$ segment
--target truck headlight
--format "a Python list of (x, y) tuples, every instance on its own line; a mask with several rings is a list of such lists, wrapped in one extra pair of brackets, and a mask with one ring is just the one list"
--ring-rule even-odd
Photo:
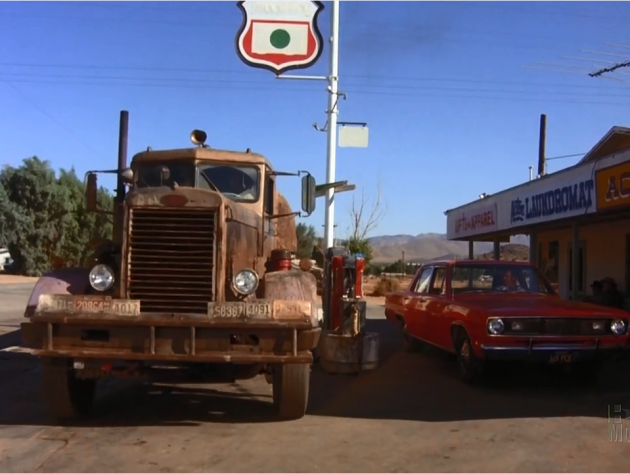
[(243, 295), (247, 295), (251, 294), (256, 291), (259, 282), (259, 278), (255, 271), (249, 269), (245, 269), (240, 271), (235, 275), (233, 279), (233, 283), (235, 290), (239, 293)]
[(624, 321), (620, 319), (616, 319), (610, 322), (610, 328), (613, 334), (618, 335), (624, 334), (626, 330), (626, 325)]
[(103, 264), (98, 264), (92, 268), (89, 274), (89, 278), (90, 284), (95, 290), (102, 292), (106, 291), (112, 288), (114, 284), (115, 280), (114, 274), (112, 269), (108, 266)]
[(498, 335), (503, 333), (504, 329), (504, 324), (502, 320), (498, 318), (494, 318), (496, 319), (492, 319), (488, 320), (488, 330), (490, 334), (494, 335)]

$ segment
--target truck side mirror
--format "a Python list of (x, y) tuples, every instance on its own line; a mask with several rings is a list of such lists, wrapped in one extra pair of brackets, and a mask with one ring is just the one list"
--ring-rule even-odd
[(98, 189), (97, 176), (95, 173), (88, 173), (87, 177), (87, 181), (85, 193), (87, 210), (93, 212), (97, 211), (97, 193)]
[(316, 184), (315, 180), (312, 175), (308, 174), (302, 177), (302, 209), (309, 217), (314, 211), (316, 206), (315, 195)]

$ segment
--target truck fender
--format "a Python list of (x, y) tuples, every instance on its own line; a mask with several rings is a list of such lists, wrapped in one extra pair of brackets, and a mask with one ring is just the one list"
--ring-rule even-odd
[(78, 295), (87, 294), (89, 287), (89, 269), (85, 268), (60, 268), (52, 271), (41, 276), (34, 287), (29, 298), (25, 312), (24, 317), (28, 318), (32, 316), (37, 306), (40, 294), (65, 294)]
[(265, 274), (263, 280), (264, 294), (264, 298), (269, 299), (302, 300), (312, 302), (311, 313), (311, 320), (313, 325), (317, 327), (319, 318), (317, 288), (317, 283), (316, 279), (311, 273), (298, 270), (270, 272)]

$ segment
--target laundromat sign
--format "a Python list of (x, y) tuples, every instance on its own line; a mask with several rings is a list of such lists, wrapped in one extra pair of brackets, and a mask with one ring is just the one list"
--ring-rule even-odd
[[(568, 183), (566, 177), (563, 184), (552, 178), (548, 178), (550, 187), (528, 195), (518, 196), (511, 200), (510, 211), (510, 227), (532, 223), (536, 223), (561, 219), (595, 211), (595, 182), (590, 173), (579, 173), (583, 178)], [(554, 182), (559, 184), (553, 186)]]

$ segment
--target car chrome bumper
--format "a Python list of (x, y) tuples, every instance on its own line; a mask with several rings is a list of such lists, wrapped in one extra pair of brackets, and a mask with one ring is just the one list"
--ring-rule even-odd
[(501, 360), (554, 362), (573, 361), (588, 359), (605, 359), (628, 354), (628, 346), (626, 341), (607, 341), (603, 344), (600, 340), (596, 340), (591, 343), (577, 343), (573, 342), (561, 343), (536, 343), (532, 342), (527, 346), (498, 346), (482, 344), (481, 348), (484, 360)]

